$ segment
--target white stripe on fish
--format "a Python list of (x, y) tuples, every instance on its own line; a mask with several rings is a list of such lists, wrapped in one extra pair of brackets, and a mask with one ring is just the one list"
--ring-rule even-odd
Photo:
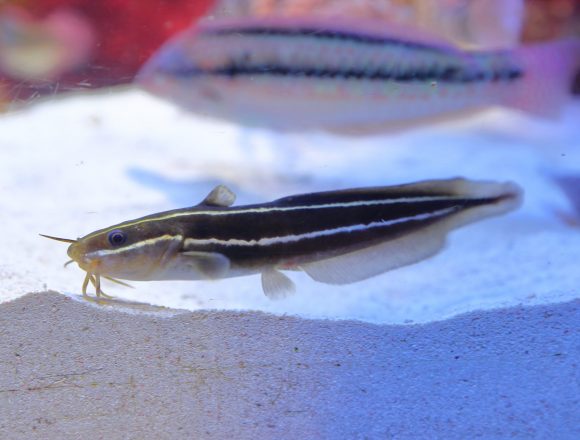
[[(424, 196), (426, 197), (405, 198), (405, 197), (389, 199), (375, 200), (355, 201), (343, 203), (328, 203), (293, 206), (252, 207), (240, 209), (218, 210), (183, 210), (171, 211), (164, 215), (140, 219), (134, 222), (127, 222), (122, 224), (124, 227), (147, 222), (199, 216), (229, 216), (239, 214), (261, 214), (273, 212), (286, 212), (306, 210), (319, 210), (339, 208), (368, 207), (402, 203), (404, 204), (424, 202), (460, 200), (464, 197), (440, 196)], [(116, 226), (110, 228), (111, 230), (116, 228)], [(98, 233), (103, 233), (101, 229)]]
[(203, 239), (187, 238), (185, 241), (185, 247), (214, 244), (229, 246), (267, 246), (300, 241), (320, 237), (327, 237), (340, 234), (366, 230), (390, 226), (411, 221), (417, 221), (429, 219), (445, 215), (457, 210), (456, 207), (439, 210), (431, 213), (420, 214), (413, 216), (395, 219), (395, 220), (373, 222), (366, 224), (358, 224), (330, 229), (320, 230), (301, 234), (262, 238), (257, 240), (242, 240), (233, 238), (224, 240), (215, 238)]

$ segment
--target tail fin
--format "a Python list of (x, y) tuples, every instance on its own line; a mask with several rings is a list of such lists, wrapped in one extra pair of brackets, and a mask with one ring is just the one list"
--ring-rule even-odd
[(524, 65), (525, 79), (521, 82), (520, 87), (507, 105), (540, 116), (551, 118), (558, 116), (562, 107), (572, 97), (572, 86), (573, 80), (580, 67), (580, 39), (575, 38), (524, 47), (518, 50)]

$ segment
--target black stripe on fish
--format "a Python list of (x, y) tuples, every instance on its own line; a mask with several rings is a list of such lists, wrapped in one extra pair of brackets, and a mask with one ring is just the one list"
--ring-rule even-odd
[(204, 35), (229, 36), (282, 36), (300, 38), (311, 38), (321, 40), (326, 40), (344, 42), (350, 42), (359, 44), (384, 46), (387, 45), (416, 49), (432, 52), (441, 53), (448, 53), (448, 49), (426, 44), (410, 41), (406, 41), (394, 38), (366, 35), (352, 32), (320, 29), (321, 28), (285, 28), (247, 27), (234, 28), (209, 30), (204, 31)]
[(336, 207), (313, 209), (302, 209), (287, 211), (252, 212), (251, 210), (230, 215), (209, 215), (199, 214), (193, 218), (183, 219), (183, 236), (199, 239), (236, 240), (253, 241), (266, 237), (273, 237), (305, 234), (313, 231), (328, 230), (358, 224), (367, 224), (383, 221), (393, 221), (398, 219), (411, 217), (444, 209), (466, 209), (470, 207), (490, 203), (490, 199), (446, 199), (441, 200), (407, 203), (391, 203), (379, 205)]
[(308, 261), (308, 258), (319, 258), (321, 254), (332, 255), (349, 250), (357, 250), (385, 240), (393, 240), (440, 221), (454, 214), (468, 209), (500, 202), (502, 198), (481, 198), (399, 204), (376, 207), (334, 208), (310, 211), (303, 210), (283, 212), (275, 211), (263, 213), (241, 213), (230, 216), (221, 216), (210, 218), (196, 218), (194, 226), (185, 233), (187, 250), (221, 253), (237, 263), (258, 264), (265, 260)]
[(421, 216), (397, 219), (391, 222), (387, 221), (379, 221), (367, 224), (358, 223), (333, 230), (321, 230), (311, 231), (312, 235), (303, 238), (299, 236), (285, 235), (264, 240), (254, 243), (243, 243), (234, 239), (222, 242), (213, 237), (206, 243), (199, 239), (190, 239), (185, 241), (188, 250), (192, 249), (203, 252), (214, 252), (224, 255), (237, 264), (246, 265), (258, 265), (268, 261), (275, 263), (282, 261), (300, 263), (362, 249), (377, 243), (393, 240), (439, 222), (462, 209), (458, 206), (447, 209), (426, 213)]
[(520, 68), (512, 67), (487, 72), (480, 70), (464, 70), (456, 66), (447, 67), (439, 70), (415, 68), (404, 70), (373, 69), (369, 70), (358, 68), (336, 68), (305, 66), (290, 66), (279, 64), (246, 64), (236, 61), (232, 61), (223, 66), (209, 69), (204, 69), (186, 66), (182, 66), (172, 69), (170, 73), (177, 76), (185, 77), (208, 76), (214, 75), (232, 78), (248, 76), (295, 77), (303, 78), (324, 79), (360, 80), (373, 81), (390, 81), (403, 83), (412, 82), (435, 82), (456, 84), (498, 81), (510, 82), (522, 77), (524, 73)]

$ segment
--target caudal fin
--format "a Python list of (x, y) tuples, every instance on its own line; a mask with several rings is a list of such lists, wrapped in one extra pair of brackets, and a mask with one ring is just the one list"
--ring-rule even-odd
[(572, 86), (573, 80), (580, 67), (580, 39), (568, 39), (559, 41), (529, 46), (519, 49), (518, 53), (523, 61), (525, 77), (516, 93), (508, 103), (509, 106), (534, 114), (551, 118), (558, 116), (563, 106), (572, 96)]
[(572, 98), (572, 84), (577, 73), (580, 68), (580, 39), (575, 38), (548, 43), (534, 45), (521, 48), (517, 52), (522, 59), (525, 76), (517, 91), (508, 102), (508, 106), (541, 116), (551, 118), (558, 116), (564, 104)]

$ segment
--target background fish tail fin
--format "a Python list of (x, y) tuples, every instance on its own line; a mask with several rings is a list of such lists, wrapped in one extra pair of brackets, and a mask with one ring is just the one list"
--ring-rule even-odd
[(554, 118), (558, 116), (563, 106), (571, 99), (573, 81), (580, 68), (580, 39), (576, 38), (529, 46), (519, 50), (524, 63), (525, 77), (520, 86), (508, 105), (526, 112), (548, 118)]

